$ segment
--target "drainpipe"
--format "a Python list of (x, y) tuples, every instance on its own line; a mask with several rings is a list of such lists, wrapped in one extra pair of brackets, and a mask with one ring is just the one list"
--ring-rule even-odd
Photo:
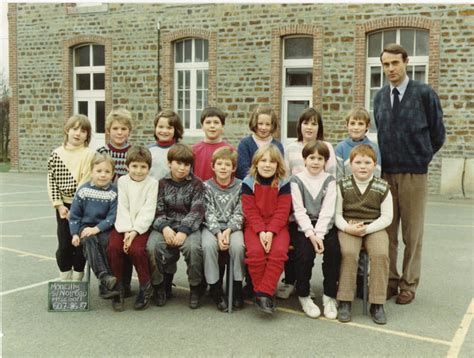
[(160, 21), (158, 20), (156, 21), (157, 39), (157, 112), (155, 113), (159, 113), (161, 111), (160, 92)]

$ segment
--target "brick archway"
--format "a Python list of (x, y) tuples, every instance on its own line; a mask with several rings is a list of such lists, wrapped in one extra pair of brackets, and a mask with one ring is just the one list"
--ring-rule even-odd
[(81, 35), (65, 40), (63, 43), (62, 66), (62, 72), (63, 88), (62, 92), (63, 106), (63, 113), (66, 121), (73, 113), (73, 87), (72, 89), (73, 80), (72, 76), (73, 70), (73, 48), (82, 44), (89, 44), (91, 43), (105, 46), (105, 112), (106, 114), (110, 112), (112, 108), (112, 39), (95, 35)]
[(163, 71), (162, 79), (163, 99), (163, 105), (160, 107), (170, 109), (173, 107), (173, 72), (174, 68), (173, 55), (173, 43), (176, 41), (187, 38), (193, 38), (204, 39), (208, 41), (208, 61), (209, 65), (208, 74), (208, 101), (210, 106), (214, 106), (217, 105), (217, 88), (216, 84), (217, 68), (217, 33), (202, 29), (190, 28), (186, 28), (167, 33), (163, 35), (161, 43), (163, 51), (163, 54), (161, 59)]
[(355, 70), (354, 93), (354, 104), (364, 106), (365, 96), (366, 58), (367, 34), (374, 31), (393, 28), (406, 28), (423, 29), (429, 31), (429, 59), (428, 82), (436, 91), (439, 83), (440, 36), (441, 26), (440, 21), (432, 20), (421, 17), (396, 16), (373, 20), (357, 25), (355, 39)]

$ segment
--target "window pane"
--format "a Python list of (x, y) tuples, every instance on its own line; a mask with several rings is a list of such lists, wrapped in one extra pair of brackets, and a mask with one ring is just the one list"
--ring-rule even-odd
[(183, 73), (183, 71), (178, 71), (178, 88), (179, 90), (184, 88)]
[(203, 96), (203, 91), (201, 90), (197, 90), (196, 93), (196, 107), (197, 109), (202, 108), (203, 104), (202, 98)]
[(289, 100), (288, 102), (287, 133), (287, 138), (296, 138), (297, 136), (296, 126), (300, 115), (303, 110), (309, 107), (309, 100)]
[(178, 63), (182, 63), (183, 61), (183, 46), (184, 42), (182, 41), (178, 42), (177, 41), (175, 48), (175, 62)]
[(196, 128), (199, 129), (201, 128), (200, 118), (202, 113), (202, 109), (197, 109), (196, 112)]
[(204, 71), (198, 70), (196, 74), (197, 80), (197, 88), (200, 89), (203, 87), (203, 79), (202, 72)]
[(88, 102), (86, 101), (79, 101), (78, 104), (78, 113), (83, 115), (88, 116)]
[(103, 101), (97, 101), (95, 102), (96, 106), (96, 111), (95, 116), (96, 114), (96, 133), (105, 133), (105, 102)]
[(409, 78), (413, 79), (413, 67), (414, 66), (408, 65), (406, 69), (406, 72)]
[(410, 29), (401, 29), (400, 32), (400, 45), (405, 48), (408, 54), (408, 56), (413, 56), (414, 54), (414, 30)]
[(368, 50), (368, 57), (379, 57), (380, 53), (382, 49), (381, 45), (382, 41), (382, 32), (378, 32), (370, 35), (368, 41), (369, 41)]
[(185, 40), (184, 43), (184, 62), (192, 62), (192, 40)]
[(203, 40), (203, 61), (206, 62), (208, 61), (208, 42), (207, 40)]
[(177, 106), (178, 110), (180, 110), (184, 108), (184, 92), (182, 91), (178, 91)]
[(105, 47), (101, 45), (93, 45), (93, 65), (96, 66), (104, 66), (105, 64), (105, 56), (104, 49)]
[(90, 74), (76, 74), (76, 89), (79, 90), (90, 90)]
[[(384, 46), (391, 43), (396, 43), (396, 30), (388, 30), (390, 31), (385, 31), (383, 32), (384, 36), (383, 45)], [(380, 53), (377, 56), (377, 58), (380, 54)], [(382, 48), (380, 51), (381, 52)]]
[(377, 87), (375, 88), (380, 88), (381, 86), (381, 77), (382, 71), (381, 67), (377, 66), (378, 67), (371, 67), (370, 70), (371, 74), (369, 75), (371, 76), (370, 81), (370, 87), (372, 88)]
[(90, 46), (88, 45), (86, 46), (82, 46), (75, 49), (75, 66), (90, 66)]
[(370, 90), (370, 110), (373, 110), (373, 100), (376, 94), (379, 90), (380, 89), (374, 89)]
[(104, 90), (105, 88), (105, 74), (103, 73), (94, 73), (93, 76), (93, 89), (96, 90)]
[(203, 62), (203, 41), (200, 39), (196, 39), (195, 42), (195, 62)]
[(184, 88), (188, 89), (190, 88), (191, 78), (190, 80), (191, 76), (191, 71), (184, 71), (185, 73), (185, 84)]
[(204, 70), (203, 72), (204, 82), (204, 88), (207, 89), (208, 89), (208, 70)]
[(284, 44), (284, 59), (298, 59), (313, 58), (313, 37), (301, 37), (299, 38), (289, 38), (285, 39)]
[(426, 73), (426, 66), (415, 66), (414, 79), (423, 83), (425, 83)]
[(191, 104), (190, 97), (190, 91), (185, 91), (184, 94), (184, 108), (189, 109), (190, 107), (190, 102)]
[(286, 87), (300, 86), (311, 87), (312, 85), (312, 68), (287, 68), (286, 71)]
[(416, 30), (416, 44), (415, 55), (418, 56), (428, 56), (429, 54), (429, 35), (428, 31)]
[(184, 127), (186, 128), (190, 128), (190, 112), (189, 110), (185, 110), (184, 109), (182, 118), (184, 122)]

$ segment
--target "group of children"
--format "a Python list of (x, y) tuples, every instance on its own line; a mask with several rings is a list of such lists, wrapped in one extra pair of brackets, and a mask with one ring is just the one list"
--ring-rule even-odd
[(310, 295), (310, 281), (316, 253), (322, 255), (324, 316), (346, 322), (351, 321), (351, 305), (355, 291), (359, 252), (363, 243), (371, 261), (369, 298), (372, 318), (378, 325), (387, 323), (383, 307), (388, 279), (388, 240), (384, 228), (390, 224), (392, 212), (390, 192), (387, 183), (377, 177), (381, 171), (377, 146), (365, 137), (371, 120), (363, 107), (351, 111), (346, 120), (349, 136), (334, 149), (323, 137), (323, 123), (320, 113), (311, 107), (300, 115), (297, 127), (298, 138), (285, 149), (272, 135), (277, 129), (277, 115), (270, 107), (259, 107), (252, 114), (249, 125), (252, 134), (240, 141), (237, 150), (222, 139), (226, 116), (219, 108), (209, 107), (202, 112), (201, 122), (205, 138), (193, 147), (180, 143), (184, 131), (179, 116), (171, 111), (161, 111), (154, 120), (156, 142), (148, 147), (129, 144), (128, 138), (132, 129), (130, 112), (122, 108), (114, 109), (106, 118), (106, 131), (111, 141), (95, 153), (87, 147), (92, 130), (86, 116), (74, 115), (66, 122), (64, 144), (53, 151), (48, 164), (48, 190), (57, 215), (59, 246), (56, 254), (61, 280), (82, 280), (86, 259), (99, 281), (101, 298), (112, 298), (112, 308), (117, 311), (124, 310), (124, 298), (130, 296), (131, 264), (135, 267), (140, 285), (134, 308), (138, 310), (147, 308), (151, 302), (163, 307), (172, 295), (172, 284), (181, 252), (185, 259), (190, 288), (189, 307), (194, 309), (200, 307), (200, 299), (207, 287), (218, 309), (225, 312), (228, 308), (222, 287), (223, 270), (221, 256), (227, 252), (233, 260), (233, 307), (237, 309), (244, 307), (243, 280), (251, 288), (257, 307), (265, 313), (273, 313), (276, 307), (275, 294), (280, 277), (284, 270), (286, 297), (295, 290), (305, 315), (315, 318), (322, 314)]

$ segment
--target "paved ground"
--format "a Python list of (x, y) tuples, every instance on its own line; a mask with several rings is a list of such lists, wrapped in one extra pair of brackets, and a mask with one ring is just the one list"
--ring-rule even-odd
[[(6, 357), (70, 357), (139, 356), (143, 357), (166, 356), (338, 356), (469, 357), (474, 355), (474, 328), (471, 324), (474, 312), (474, 254), (474, 202), (470, 200), (450, 200), (439, 197), (430, 197), (427, 210), (422, 283), (412, 304), (405, 306), (396, 305), (392, 299), (386, 306), (388, 325), (380, 327), (374, 324), (369, 317), (362, 315), (361, 301), (354, 302), (353, 323), (343, 324), (322, 318), (314, 320), (305, 317), (301, 312), (296, 298), (279, 302), (279, 311), (272, 317), (263, 316), (249, 303), (244, 310), (230, 314), (219, 313), (206, 296), (200, 309), (192, 311), (187, 307), (188, 293), (183, 263), (181, 261), (176, 279), (175, 298), (162, 308), (152, 307), (142, 312), (132, 311), (133, 298), (126, 300), (126, 311), (119, 313), (112, 312), (109, 301), (98, 299), (97, 282), (94, 277), (91, 286), (91, 312), (53, 313), (47, 311), (47, 282), (58, 276), (54, 255), (56, 246), (54, 213), (47, 199), (45, 174), (0, 173), (0, 204), (1, 310), (2, 354)], [(312, 287), (318, 294), (317, 303), (321, 303), (321, 285), (320, 258), (318, 258), (313, 277)], [(138, 281), (134, 281), (134, 292)]]

